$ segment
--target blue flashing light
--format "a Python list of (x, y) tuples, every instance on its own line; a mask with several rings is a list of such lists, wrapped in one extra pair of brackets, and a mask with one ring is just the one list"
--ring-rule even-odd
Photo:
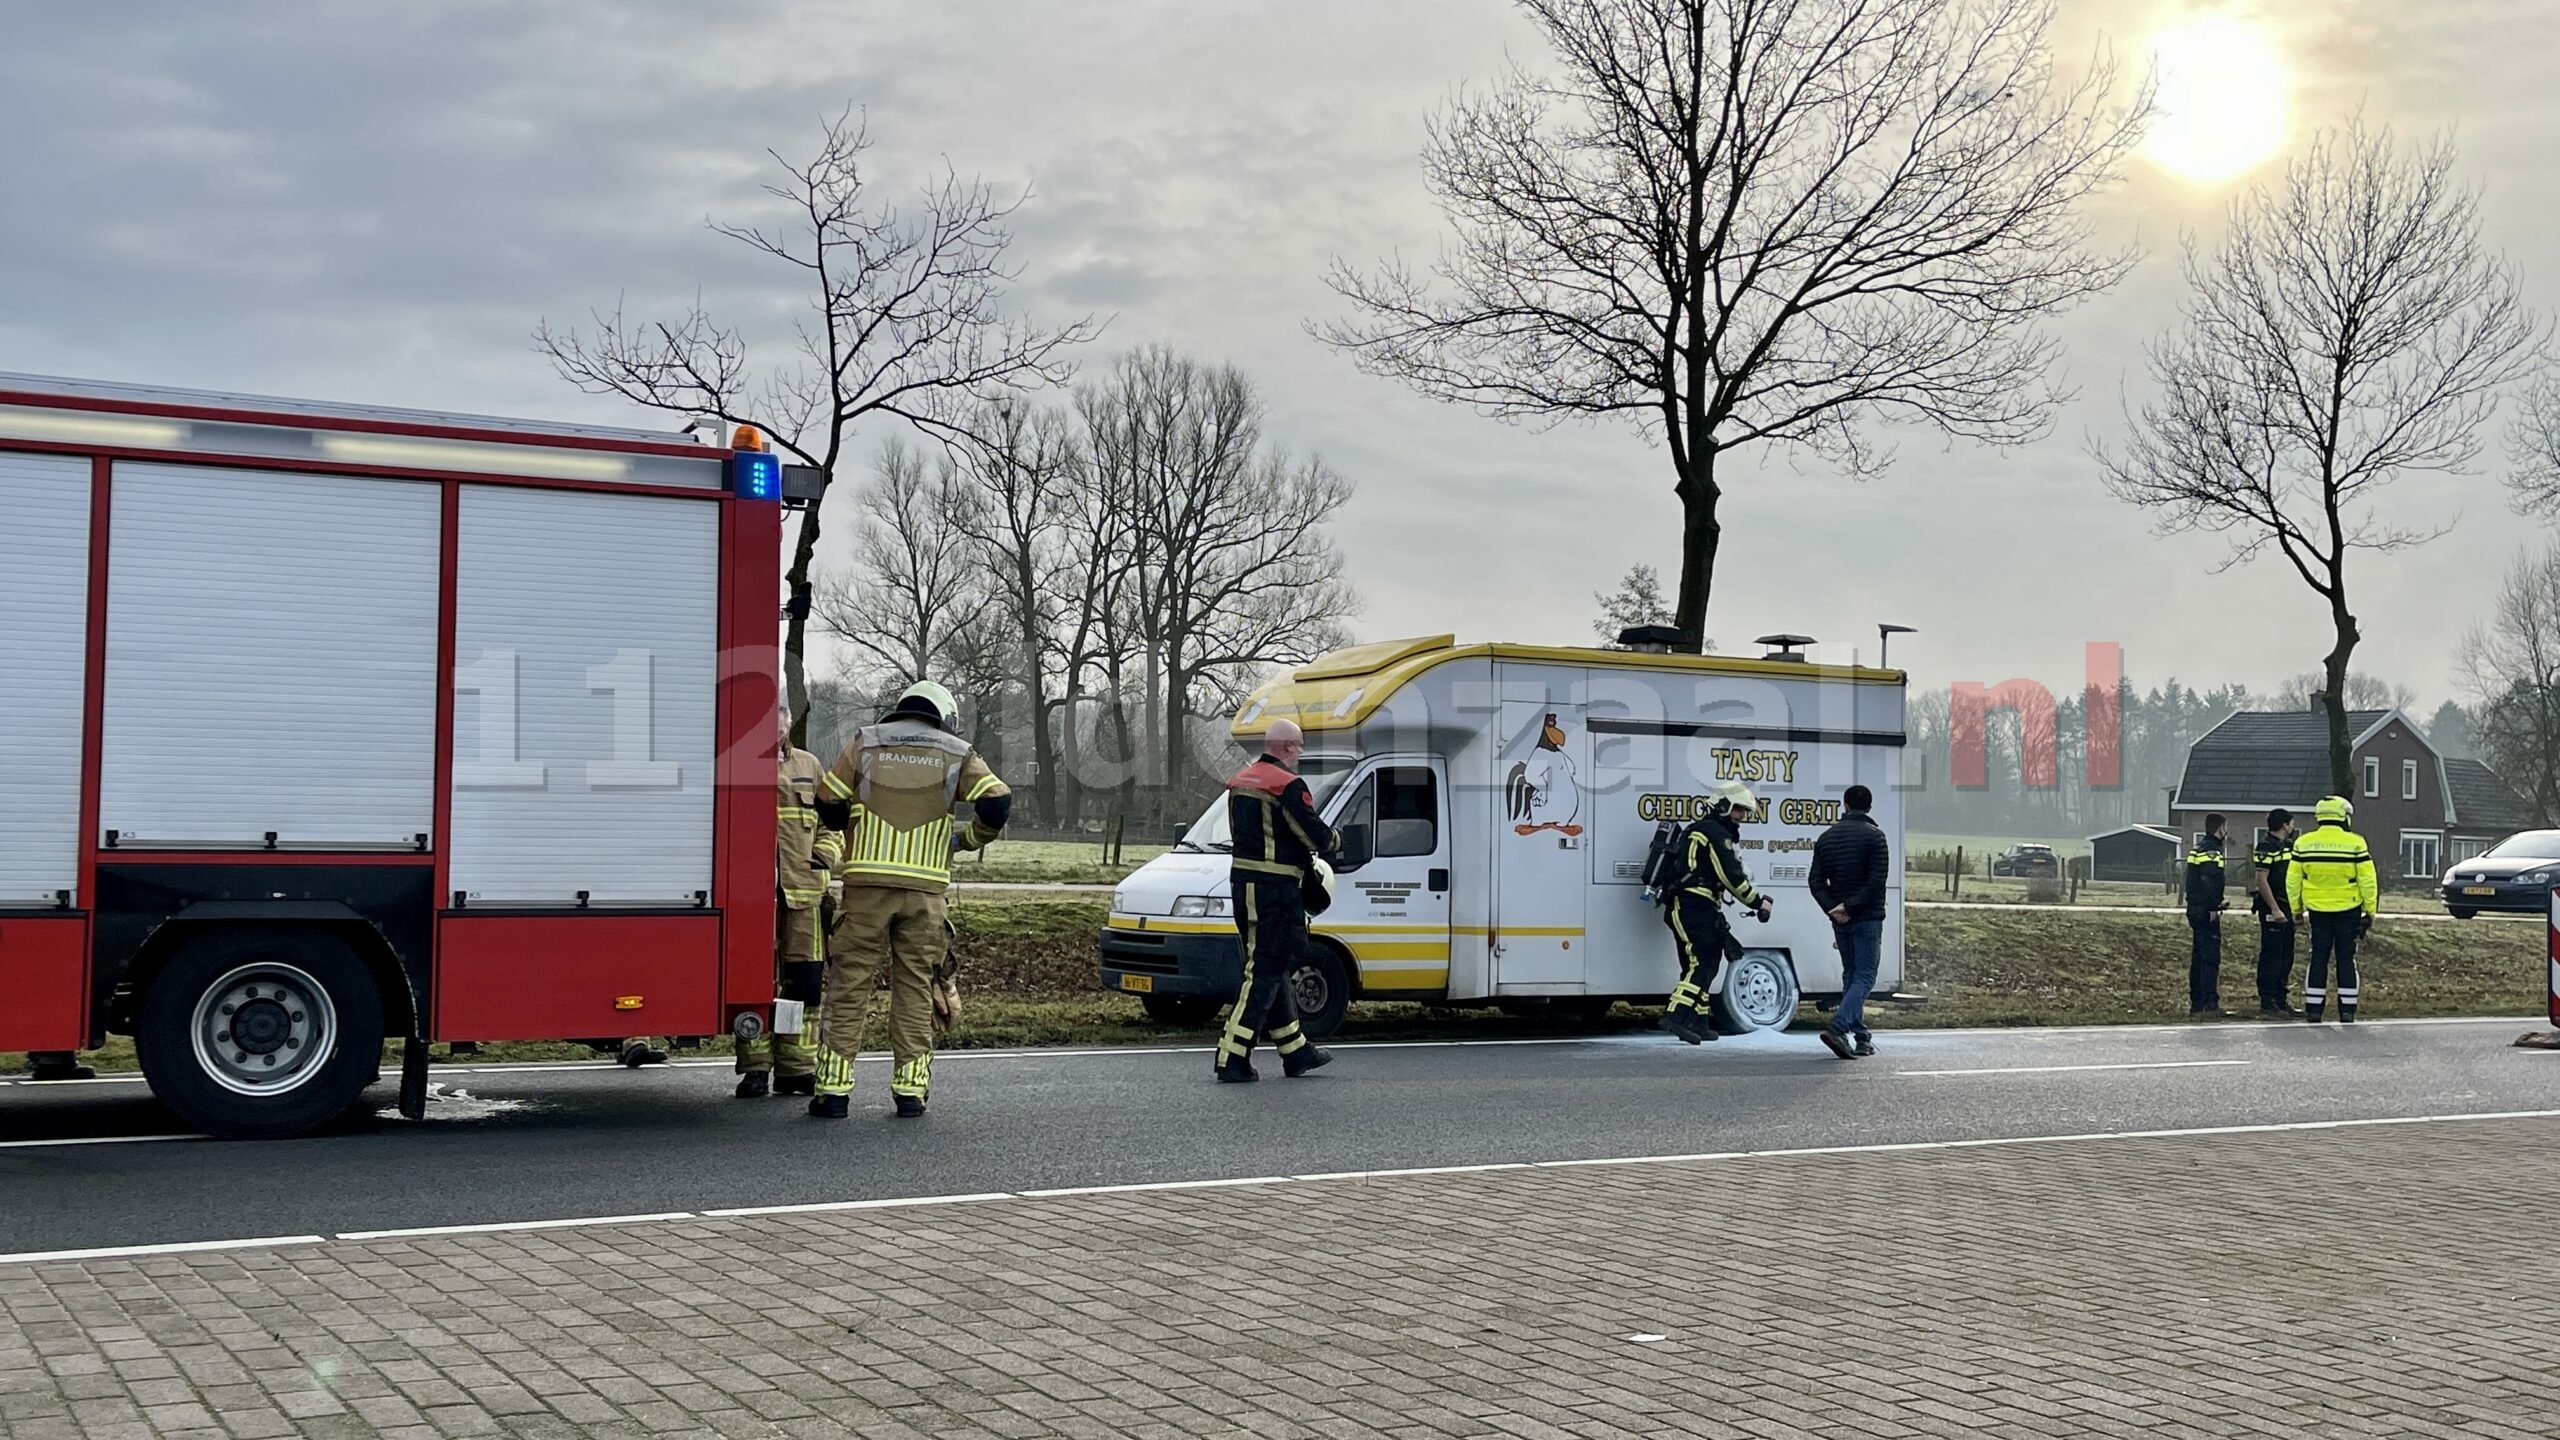
[(740, 450), (732, 452), (729, 462), (730, 489), (737, 498), (749, 500), (777, 501), (782, 495), (782, 469), (779, 456), (769, 452)]

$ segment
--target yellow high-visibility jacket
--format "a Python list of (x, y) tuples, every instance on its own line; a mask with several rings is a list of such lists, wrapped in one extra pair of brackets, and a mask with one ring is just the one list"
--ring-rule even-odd
[(843, 852), (843, 836), (822, 827), (815, 807), (827, 768), (813, 753), (786, 745), (777, 768), (777, 882), (784, 906), (794, 910), (808, 909), (822, 898)]
[(2288, 906), (2295, 912), (2335, 913), (2360, 909), (2368, 915), (2378, 911), (2379, 877), (2364, 838), (2338, 822), (2328, 822), (2298, 836), (2292, 843), (2286, 886)]

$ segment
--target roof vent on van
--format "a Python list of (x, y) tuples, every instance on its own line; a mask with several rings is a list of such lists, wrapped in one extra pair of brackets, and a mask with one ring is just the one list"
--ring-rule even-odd
[(1669, 653), (1679, 646), (1683, 638), (1682, 632), (1674, 625), (1646, 624), (1625, 628), (1618, 635), (1617, 644), (1626, 649), (1647, 653)]
[(1765, 660), (1804, 663), (1808, 658), (1800, 648), (1817, 643), (1813, 637), (1789, 633), (1776, 633), (1755, 638), (1755, 644), (1777, 647), (1760, 657)]

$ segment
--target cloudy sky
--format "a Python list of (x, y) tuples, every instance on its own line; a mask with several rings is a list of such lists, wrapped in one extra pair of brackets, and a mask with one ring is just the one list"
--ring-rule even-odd
[[(1544, 53), (1505, 0), (899, 0), (503, 4), (15, 6), (0, 88), (0, 369), (607, 422), (640, 418), (566, 388), (529, 349), (529, 331), (621, 300), (642, 315), (704, 301), (759, 340), (785, 334), (800, 301), (789, 276), (703, 229), (704, 216), (756, 219), (765, 147), (805, 151), (820, 116), (851, 102), (868, 108), (878, 185), (906, 189), (940, 163), (1037, 190), (1018, 227), (1023, 306), (1038, 317), (1113, 316), (1092, 364), (1148, 340), (1239, 363), (1263, 386), (1276, 439), (1321, 452), (1360, 487), (1341, 527), (1373, 637), (1453, 630), (1468, 638), (1587, 642), (1593, 594), (1639, 561), (1675, 573), (1676, 506), (1663, 453), (1620, 429), (1523, 430), (1420, 400), (1307, 340), (1301, 325), (1338, 309), (1318, 278), (1329, 256), (1430, 255), (1439, 226), (1415, 164), (1426, 116), (1453, 86)], [(2323, 609), (2273, 562), (2217, 575), (2218, 540), (2158, 537), (2096, 484), (2082, 440), (2111, 430), (2141, 342), (2177, 303), (2176, 238), (2213, 230), (2240, 183), (2277, 174), (2280, 157), (2231, 182), (2197, 183), (2146, 159), (2099, 218), (2150, 256), (2125, 287), (2060, 323), (2080, 401), (2043, 444), (2005, 454), (1909, 437), (1893, 472), (1864, 484), (1777, 454), (1730, 482), (1713, 630), (1730, 652), (1772, 628), (1822, 636), (1824, 659), (1871, 651), (1879, 619), (1919, 626), (1894, 652), (1924, 684), (2023, 675), (2074, 688), (2086, 640), (2121, 640), (2135, 678), (2277, 682), (2326, 650)], [(2536, 304), (2560, 305), (2558, 8), (2542, 0), (2280, 0), (2201, 8), (2181, 0), (2062, 0), (2065, 49), (2108, 38), (2132, 53), (2201, 12), (2235, 16), (2266, 35), (2290, 74), (2289, 137), (2363, 109), (2410, 132), (2457, 124), (2492, 242), (2519, 263)], [(2406, 481), (2390, 502), (2397, 515), (2458, 520), (2427, 550), (2362, 562), (2363, 667), (2412, 683), (2430, 707), (2452, 684), (2446, 649), (2530, 528), (2510, 515), (2494, 476)]]

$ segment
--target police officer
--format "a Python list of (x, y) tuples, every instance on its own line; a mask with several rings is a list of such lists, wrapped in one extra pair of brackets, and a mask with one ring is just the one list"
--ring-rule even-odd
[(2216, 1017), (2224, 1014), (2219, 999), (2219, 974), (2221, 955), (2221, 913), (2226, 904), (2224, 855), (2226, 816), (2216, 813), (2206, 816), (2206, 831), (2186, 856), (2185, 887), (2186, 916), (2191, 932), (2190, 1015)]
[[(935, 1018), (947, 978), (949, 860), (955, 850), (981, 848), (998, 836), (1010, 813), (1009, 790), (974, 749), (951, 732), (958, 706), (945, 687), (920, 680), (901, 694), (881, 722), (856, 732), (819, 784), (820, 821), (844, 830), (843, 890), (827, 947), (824, 1017), (811, 1116), (838, 1119), (848, 1116), (855, 1058), (879, 1004), (877, 991), (884, 970), (889, 982), (888, 1018), (894, 1064), (891, 1092), (898, 1117), (921, 1117), (929, 1094)], [(969, 805), (972, 819), (955, 826), (955, 805)]]
[(1267, 1039), (1281, 1058), (1284, 1076), (1293, 1079), (1331, 1062), (1332, 1054), (1303, 1035), (1288, 979), (1305, 933), (1309, 887), (1322, 885), (1318, 857), (1336, 851), (1339, 837), (1316, 814), (1308, 786), (1295, 772), (1304, 748), (1301, 726), (1281, 718), (1268, 727), (1261, 756), (1230, 779), (1226, 787), (1231, 843), (1230, 905), (1240, 938), (1242, 965), (1238, 996), (1226, 1015), (1215, 1054), (1213, 1076), (1221, 1083), (1251, 1082), (1260, 1078), (1249, 1061), (1256, 1042)]
[(1665, 908), (1665, 919), (1673, 934), (1682, 970), (1665, 1009), (1663, 1024), (1685, 1042), (1693, 1045), (1718, 1039), (1706, 1011), (1719, 972), (1727, 957), (1730, 931), (1721, 909), (1728, 896), (1767, 922), (1773, 902), (1756, 891), (1733, 848), (1742, 821), (1758, 817), (1757, 799), (1742, 783), (1726, 781), (1711, 792), (1707, 814), (1691, 824), (1681, 838), (1680, 878)]
[(2252, 910), (2258, 918), (2260, 940), (2256, 974), (2260, 1013), (2263, 1018), (2290, 1018), (2299, 1014), (2288, 1002), (2296, 935), (2295, 916), (2286, 893), (2292, 841), (2298, 832), (2292, 812), (2279, 807), (2266, 814), (2266, 838), (2252, 848)]
[(2323, 1020), (2333, 957), (2337, 968), (2336, 995), (2341, 1023), (2354, 1023), (2358, 1003), (2357, 940), (2368, 931), (2378, 907), (2378, 874), (2364, 839), (2352, 829), (2353, 809), (2345, 798), (2330, 795), (2315, 806), (2316, 828), (2294, 839), (2286, 882), (2289, 907), (2294, 914), (2307, 916), (2310, 934), (2303, 1017), (2314, 1024)]
[(777, 831), (776, 996), (804, 1005), (802, 1027), (795, 1035), (763, 1034), (739, 1044), (736, 1059), (739, 1098), (759, 1098), (771, 1093), (806, 1096), (815, 1094), (816, 1036), (824, 985), (824, 954), (819, 926), (820, 906), (842, 854), (842, 835), (821, 826), (816, 808), (825, 766), (814, 754), (790, 745), (788, 713), (780, 716), (779, 763), (777, 769)]

